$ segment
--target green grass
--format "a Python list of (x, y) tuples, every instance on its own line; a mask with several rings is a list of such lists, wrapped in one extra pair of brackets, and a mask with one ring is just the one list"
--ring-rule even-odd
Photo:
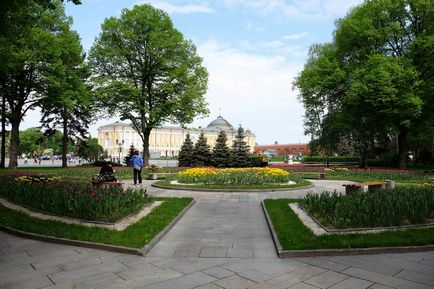
[(187, 189), (196, 189), (219, 190), (225, 189), (230, 190), (247, 190), (254, 189), (261, 190), (282, 189), (286, 189), (306, 186), (311, 184), (308, 180), (303, 180), (297, 184), (289, 185), (233, 185), (188, 185), (172, 184), (168, 181), (159, 181), (155, 183), (162, 186)]
[(155, 200), (164, 200), (164, 203), (154, 210), (147, 216), (138, 222), (130, 226), (123, 231), (119, 232), (101, 228), (92, 228), (52, 221), (42, 220), (31, 217), (23, 213), (17, 212), (0, 205), (0, 224), (23, 231), (56, 237), (100, 243), (136, 248), (142, 248), (150, 241), (176, 217), (192, 200), (191, 198), (155, 198)]
[(298, 200), (284, 199), (273, 200), (269, 199), (265, 201), (265, 205), (270, 216), (280, 242), (284, 250), (330, 249), (338, 249), (376, 247), (401, 246), (422, 245), (434, 244), (434, 228), (409, 229), (368, 234), (358, 234), (336, 235), (316, 236), (307, 228), (305, 227), (294, 212), (289, 208), (288, 204)]

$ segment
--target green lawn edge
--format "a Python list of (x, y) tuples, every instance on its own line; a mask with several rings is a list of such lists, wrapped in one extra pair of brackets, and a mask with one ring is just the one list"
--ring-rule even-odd
[(381, 247), (408, 246), (415, 246), (430, 245), (434, 244), (434, 228), (405, 229), (401, 230), (376, 233), (364, 234), (329, 235), (317, 236), (312, 233), (299, 219), (297, 215), (288, 207), (288, 203), (300, 201), (293, 199), (266, 199), (264, 203), (272, 222), (280, 243), (284, 250), (301, 250), (324, 249), (345, 249), (358, 248)]
[(52, 221), (37, 219), (20, 212), (14, 211), (5, 207), (0, 204), (0, 224), (15, 229), (31, 233), (61, 238), (113, 245), (141, 249), (147, 244), (179, 215), (185, 207), (192, 202), (193, 198), (154, 198), (152, 199), (164, 201), (161, 205), (153, 210), (150, 214), (131, 226), (120, 232), (102, 228), (93, 227), (91, 228), (78, 225), (68, 224), (56, 221)]
[(304, 180), (302, 182), (287, 186), (283, 185), (193, 185), (185, 185), (171, 184), (170, 181), (162, 180), (154, 183), (154, 184), (166, 187), (180, 188), (188, 190), (188, 189), (199, 190), (197, 189), (216, 190), (259, 190), (288, 189), (292, 189), (300, 187), (305, 187), (311, 185), (311, 182)]

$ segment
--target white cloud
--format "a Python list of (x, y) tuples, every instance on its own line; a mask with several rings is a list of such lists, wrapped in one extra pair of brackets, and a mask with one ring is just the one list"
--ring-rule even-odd
[(205, 126), (218, 116), (220, 107), (224, 117), (235, 126), (241, 125), (245, 128), (249, 128), (257, 135), (257, 142), (261, 144), (272, 143), (276, 140), (280, 143), (289, 143), (309, 140), (303, 134), (303, 124), (302, 119), (304, 112), (302, 105), (298, 102), (296, 92), (292, 91), (292, 82), (294, 78), (303, 67), (303, 62), (289, 62), (286, 57), (275, 54), (268, 56), (252, 53), (246, 53), (216, 40), (212, 39), (198, 45), (198, 52), (204, 59), (204, 66), (209, 70), (209, 88), (206, 96), (211, 113), (209, 118), (197, 120), (192, 124), (196, 126)]
[(200, 13), (213, 13), (214, 11), (210, 6), (208, 2), (203, 2), (196, 4), (192, 3), (179, 5), (170, 3), (169, 2), (159, 1), (140, 1), (140, 3), (148, 3), (154, 6), (155, 7), (163, 10), (170, 14), (177, 14)]
[(298, 40), (303, 38), (307, 36), (309, 34), (306, 32), (302, 32), (304, 33), (296, 33), (288, 35), (283, 36), (282, 39), (287, 40)]
[(260, 32), (264, 32), (265, 30), (265, 28), (261, 26), (258, 26), (249, 21), (247, 22), (246, 23), (246, 30), (251, 31)]
[(251, 10), (255, 13), (263, 15), (278, 14), (287, 17), (295, 18), (299, 19), (304, 18), (333, 18), (339, 15), (345, 14), (349, 9), (363, 2), (363, 0), (294, 0), (290, 1), (280, 0), (221, 0), (224, 6), (231, 8), (240, 7)]

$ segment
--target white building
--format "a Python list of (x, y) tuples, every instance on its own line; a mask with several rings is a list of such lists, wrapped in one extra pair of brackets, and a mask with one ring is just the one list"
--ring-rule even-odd
[[(220, 116), (214, 120), (205, 128), (184, 128), (172, 126), (163, 126), (152, 130), (149, 141), (149, 150), (152, 157), (173, 157), (178, 155), (186, 136), (189, 133), (193, 142), (196, 142), (201, 132), (203, 132), (211, 149), (215, 145), (218, 134), (223, 130), (226, 134), (228, 138), (228, 145), (230, 148), (238, 131), (226, 120)], [(128, 153), (131, 144), (142, 153), (143, 143), (139, 135), (130, 123), (115, 122), (111, 124), (102, 126), (98, 128), (98, 142), (104, 149), (111, 158), (118, 158), (122, 160)], [(250, 147), (252, 153), (255, 145), (256, 137), (248, 128), (245, 132), (245, 140)]]

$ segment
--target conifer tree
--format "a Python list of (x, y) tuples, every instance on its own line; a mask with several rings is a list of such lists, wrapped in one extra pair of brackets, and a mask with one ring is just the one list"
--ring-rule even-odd
[(207, 143), (207, 139), (205, 137), (203, 132), (202, 132), (199, 137), (198, 141), (196, 143), (194, 148), (193, 159), (193, 165), (196, 166), (206, 166), (210, 165), (211, 156), (211, 152), (210, 147)]
[(181, 147), (178, 157), (178, 166), (183, 167), (189, 167), (193, 165), (193, 154), (194, 146), (192, 140), (191, 142), (190, 134), (187, 134), (184, 142), (182, 146)]
[(244, 140), (244, 129), (240, 126), (238, 130), (237, 134), (233, 143), (231, 154), (231, 165), (234, 167), (248, 167), (250, 164), (250, 148)]
[(132, 165), (131, 164), (131, 162), (132, 156), (133, 156), (136, 149), (132, 143), (129, 149), (128, 155), (124, 157), (123, 163), (128, 166)]
[(224, 131), (221, 131), (218, 136), (217, 138), (215, 147), (213, 148), (211, 160), (211, 164), (216, 167), (225, 167), (229, 166), (230, 156), (230, 150), (228, 146), (227, 145), (227, 136)]

